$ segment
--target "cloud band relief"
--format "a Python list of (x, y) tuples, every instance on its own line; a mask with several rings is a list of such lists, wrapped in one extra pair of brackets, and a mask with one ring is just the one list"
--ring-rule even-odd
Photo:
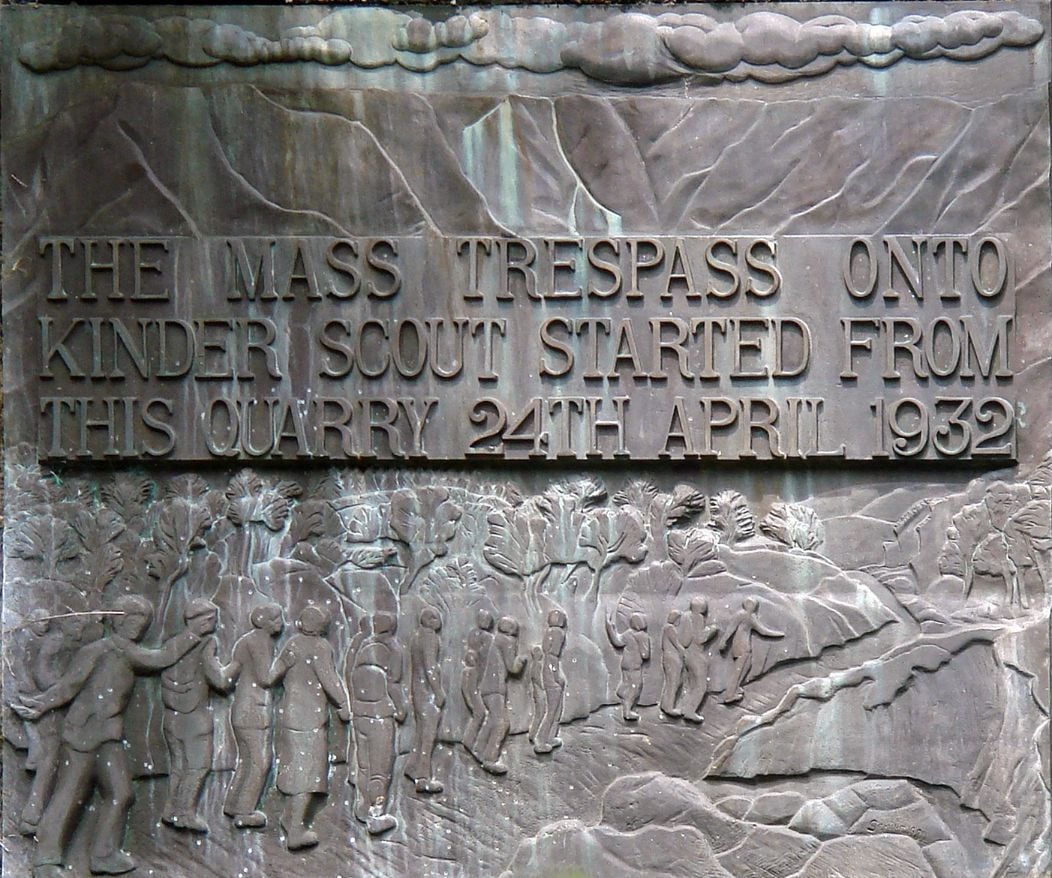
[(1006, 47), (1028, 47), (1043, 37), (1043, 24), (1014, 10), (962, 10), (944, 15), (909, 15), (888, 26), (862, 22), (840, 15), (825, 15), (802, 21), (770, 11), (751, 12), (726, 22), (702, 13), (618, 13), (596, 22), (563, 22), (540, 15), (511, 15), (495, 9), (457, 15), (439, 22), (388, 9), (337, 9), (313, 25), (289, 28), (273, 39), (234, 25), (178, 15), (151, 20), (131, 15), (77, 16), (46, 39), (25, 44), (18, 53), (21, 63), (38, 73), (88, 66), (127, 71), (158, 60), (193, 69), (226, 63), (242, 66), (305, 62), (370, 69), (396, 65), (417, 73), (457, 61), (544, 73), (575, 69), (597, 81), (625, 85), (646, 85), (695, 77), (707, 82), (755, 80), (773, 83), (822, 74), (838, 66), (858, 63), (881, 69), (902, 59), (975, 61)]

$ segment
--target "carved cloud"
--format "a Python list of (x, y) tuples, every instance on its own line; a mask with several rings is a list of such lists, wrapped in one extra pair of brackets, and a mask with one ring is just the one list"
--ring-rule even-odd
[(594, 80), (623, 85), (644, 85), (690, 77), (709, 82), (755, 80), (772, 83), (821, 74), (839, 65), (859, 64), (884, 68), (904, 58), (922, 61), (939, 58), (973, 62), (1005, 47), (1025, 47), (1043, 36), (1043, 24), (1016, 11), (957, 11), (944, 15), (910, 15), (890, 25), (863, 23), (840, 15), (825, 15), (804, 21), (768, 11), (751, 12), (725, 22), (701, 13), (652, 15), (622, 12), (596, 22), (560, 22), (538, 14), (480, 11), (436, 22), (388, 9), (338, 9), (313, 25), (289, 28), (274, 40), (232, 24), (178, 16), (150, 20), (135, 16), (77, 17), (45, 39), (25, 44), (18, 55), (25, 66), (39, 73), (85, 65), (117, 70), (132, 69), (160, 59), (184, 67), (205, 67), (223, 63), (245, 66), (306, 61), (369, 68), (397, 65), (417, 73), (458, 61), (545, 73), (575, 68)]
[(587, 26), (579, 37), (562, 48), (565, 65), (577, 67), (594, 79), (627, 84), (640, 84), (698, 74), (716, 79), (741, 80), (751, 78), (773, 83), (823, 73), (837, 65), (861, 63), (874, 67), (886, 67), (905, 57), (921, 60), (945, 57), (957, 60), (976, 60), (1004, 46), (1024, 46), (1036, 42), (1044, 32), (1040, 23), (1014, 12), (957, 11), (944, 17), (911, 15), (892, 25), (876, 25), (828, 14), (801, 23), (785, 15), (763, 11), (747, 14), (731, 22), (719, 22), (705, 14), (667, 14), (656, 17), (628, 14)]

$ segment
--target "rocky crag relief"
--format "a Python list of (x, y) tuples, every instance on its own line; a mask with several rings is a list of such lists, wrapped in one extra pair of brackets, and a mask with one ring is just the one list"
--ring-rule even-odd
[[(1051, 457), (1012, 482), (981, 476), (952, 494), (875, 499), (853, 511), (899, 534), (883, 547), (889, 563), (873, 564), (835, 536), (836, 520), (823, 521), (823, 499), (757, 502), (730, 488), (706, 492), (688, 483), (573, 477), (533, 490), (528, 480), (492, 482), (453, 473), (343, 470), (304, 476), (243, 469), (230, 475), (51, 474), (20, 452), (9, 455), (8, 603), (7, 736), (20, 755), (9, 763), (7, 825), (25, 838), (12, 851), (45, 877), (82, 864), (98, 873), (157, 867), (166, 850), (183, 849), (209, 875), (209, 851), (323, 870), (348, 858), (365, 874), (383, 874), (479, 857), (479, 874), (548, 875), (569, 863), (618, 874), (821, 876), (849, 857), (855, 875), (1041, 875), (1048, 869), (1048, 579), (1052, 566)], [(895, 565), (917, 538), (931, 541), (934, 563)], [(471, 829), (488, 808), (495, 812), (482, 835)], [(159, 829), (141, 822), (157, 806)]]

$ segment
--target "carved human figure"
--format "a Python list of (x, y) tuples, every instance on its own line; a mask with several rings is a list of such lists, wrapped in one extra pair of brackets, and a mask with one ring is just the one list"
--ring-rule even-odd
[(485, 715), (476, 746), (482, 767), (492, 774), (504, 774), (508, 770), (506, 764), (501, 761), (503, 743), (510, 729), (510, 721), (507, 700), (507, 677), (520, 675), (526, 667), (526, 657), (518, 655), (519, 624), (513, 618), (505, 616), (498, 621), (497, 628), (482, 668), (479, 690), (485, 709)]
[(479, 690), (481, 678), (481, 665), (478, 654), (473, 648), (467, 648), (464, 655), (464, 665), (461, 675), (461, 693), (469, 712), (470, 718), (462, 736), (462, 742), (466, 749), (477, 759), (479, 758), (475, 745), (485, 717), (485, 706)]
[(1009, 540), (1006, 534), (998, 529), (980, 538), (974, 550), (968, 566), (965, 590), (965, 600), (969, 596), (973, 587), (975, 574), (1001, 578), (1004, 584), (1006, 603), (1010, 606), (1018, 605), (1026, 607), (1027, 603), (1021, 588), (1018, 569), (1012, 558)]
[(978, 512), (979, 518), (977, 529), (978, 540), (969, 557), (965, 558), (964, 599), (968, 599), (973, 588), (975, 574), (1001, 578), (1004, 583), (1007, 604), (1026, 606), (1026, 596), (1020, 585), (1019, 571), (1013, 559), (1007, 532), (1016, 503), (1016, 497), (1012, 487), (1002, 481), (996, 481), (988, 485)]
[(1029, 499), (1015, 511), (1005, 526), (1005, 536), (1008, 547), (1008, 555), (1014, 569), (1014, 577), (1006, 585), (1006, 601), (1008, 605), (1029, 608), (1030, 603), (1027, 596), (1026, 577), (1028, 571), (1034, 571), (1039, 579), (1042, 593), (1046, 592), (1052, 579), (1052, 570), (1049, 563), (1052, 559), (1052, 507), (1048, 497), (1049, 486), (1029, 484)]
[(629, 629), (622, 634), (618, 631), (616, 622), (612, 613), (606, 620), (606, 632), (611, 643), (621, 654), (621, 683), (616, 691), (622, 705), (622, 713), (624, 721), (637, 721), (641, 718), (635, 708), (642, 690), (643, 676), (642, 671), (643, 665), (649, 662), (651, 654), (651, 646), (646, 617), (640, 613), (633, 613), (629, 619)]
[(124, 750), (124, 712), (132, 695), (136, 674), (155, 673), (175, 663), (209, 633), (204, 616), (198, 618), (185, 630), (155, 650), (139, 644), (152, 622), (153, 606), (141, 596), (125, 595), (115, 600), (105, 636), (78, 649), (65, 675), (39, 696), (18, 698), (11, 706), (25, 719), (34, 719), (69, 704), (62, 723), (62, 747), (56, 786), (39, 823), (33, 878), (62, 878), (66, 844), (95, 787), (101, 795), (90, 849), (90, 870), (97, 874), (120, 874), (134, 870), (136, 861), (120, 847), (126, 821), (134, 796)]
[(237, 828), (264, 828), (267, 824), (267, 817), (258, 807), (273, 760), (271, 721), (271, 697), (269, 691), (273, 684), (272, 670), (275, 642), (284, 627), (283, 609), (276, 603), (267, 603), (252, 609), (250, 616), (252, 630), (242, 636), (235, 644), (230, 665), (226, 669), (227, 679), (234, 687), (230, 718), (237, 750), (236, 766), (224, 803), (224, 813), (232, 818)]
[(994, 529), (1003, 532), (1016, 502), (1015, 492), (1011, 486), (1001, 481), (995, 481), (988, 486), (983, 498), (983, 504), (988, 514), (991, 525)]
[(662, 688), (659, 706), (662, 712), (670, 716), (677, 717), (682, 716), (682, 711), (676, 705), (683, 681), (684, 661), (684, 648), (681, 642), (678, 629), (682, 617), (679, 610), (671, 610), (663, 627), (661, 643)]
[(701, 723), (705, 720), (700, 712), (709, 688), (709, 643), (720, 634), (717, 628), (708, 624), (707, 620), (708, 604), (704, 597), (696, 596), (690, 600), (690, 615), (687, 621), (688, 639), (683, 644), (684, 649), (683, 656), (685, 675), (683, 688), (678, 707), (684, 717), (692, 722)]
[(442, 625), (441, 616), (436, 609), (428, 607), (422, 610), (419, 616), (419, 625), (411, 640), (409, 650), (410, 682), (410, 694), (414, 720), (414, 728), (412, 752), (405, 766), (405, 774), (414, 782), (417, 793), (441, 793), (444, 786), (433, 777), (432, 756), (442, 711), (446, 697), (441, 678), (439, 660), (439, 635)]
[(307, 812), (313, 796), (327, 794), (329, 766), (328, 735), (330, 704), (335, 706), (341, 721), (350, 721), (347, 694), (335, 666), (334, 650), (326, 638), (330, 622), (326, 612), (315, 606), (307, 606), (300, 614), (296, 623), (297, 633), (290, 638), (275, 661), (270, 676), (272, 683), (284, 683), (284, 693), (278, 714), (276, 745), (278, 767), (277, 788), (286, 798), (280, 821), (289, 851), (309, 847), (318, 844), (318, 836), (307, 826)]
[(218, 643), (213, 635), (218, 623), (218, 606), (206, 599), (193, 599), (187, 605), (183, 614), (186, 624), (205, 636), (198, 644), (161, 674), (161, 691), (164, 708), (163, 729), (170, 759), (169, 783), (167, 799), (162, 812), (162, 821), (173, 828), (202, 833), (209, 831), (207, 823), (197, 811), (200, 795), (212, 765), (214, 745), (214, 722), (210, 703), (211, 691), (226, 692), (229, 686), (218, 658)]
[(355, 801), (353, 811), (355, 818), (364, 824), (371, 835), (379, 835), (397, 826), (396, 818), (388, 813), (390, 788), (394, 770), (397, 724), (403, 722), (406, 716), (406, 706), (402, 683), (403, 653), (396, 639), (397, 619), (392, 613), (381, 612), (374, 615), (372, 622), (373, 633), (358, 647), (350, 672), (349, 686), (351, 693), (353, 718), (352, 727), (355, 749)]
[(529, 684), (532, 706), (531, 721), (528, 733), (528, 739), (531, 744), (535, 742), (537, 734), (544, 719), (545, 705), (545, 697), (543, 683), (543, 661), (544, 653), (540, 645), (532, 647), (528, 663), (528, 672)]
[(353, 663), (354, 657), (361, 646), (372, 634), (372, 621), (369, 616), (364, 615), (359, 618), (358, 627), (350, 642), (347, 653), (348, 671)]
[(465, 667), (462, 673), (462, 694), (470, 712), (471, 718), (462, 736), (462, 743), (481, 763), (482, 759), (478, 745), (478, 737), (486, 718), (486, 709), (480, 689), (483, 671), (494, 639), (494, 617), (487, 609), (479, 609), (476, 618), (476, 626), (468, 635), (465, 656)]
[[(20, 666), (18, 676), (18, 692), (29, 697), (40, 695), (61, 678), (64, 667), (65, 637), (63, 631), (52, 625), (48, 611), (37, 607), (27, 615), (23, 638), (16, 653)], [(44, 808), (53, 788), (61, 747), (61, 714), (57, 711), (49, 711), (35, 720), (25, 722), (29, 746), (25, 768), (35, 773), (30, 791), (20, 816), (19, 831), (26, 836), (35, 835)]]
[[(358, 618), (358, 627), (350, 642), (345, 656), (343, 670), (343, 677), (350, 695), (350, 677), (354, 659), (359, 648), (372, 633), (372, 622), (369, 616), (364, 614)], [(354, 737), (353, 732), (347, 735), (347, 746), (346, 765), (351, 766), (355, 765), (354, 746)], [(348, 781), (353, 785), (355, 781), (355, 772), (352, 768), (348, 774)]]
[(535, 752), (541, 754), (548, 753), (563, 744), (558, 734), (563, 711), (566, 683), (561, 664), (562, 653), (565, 645), (567, 618), (565, 613), (559, 609), (553, 609), (548, 613), (547, 624), (542, 643), (542, 684), (544, 696), (544, 708), (543, 719), (535, 736), (534, 745)]
[(721, 701), (725, 704), (734, 703), (741, 700), (744, 695), (743, 684), (752, 667), (752, 634), (772, 638), (784, 637), (784, 633), (764, 626), (757, 618), (759, 603), (758, 598), (748, 597), (743, 600), (741, 609), (731, 616), (717, 644), (717, 650), (722, 653), (730, 646), (730, 658), (732, 662), (732, 672), (731, 679)]

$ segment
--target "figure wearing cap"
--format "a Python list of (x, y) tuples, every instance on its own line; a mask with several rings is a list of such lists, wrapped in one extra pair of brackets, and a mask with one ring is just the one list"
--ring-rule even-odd
[(195, 618), (186, 630), (155, 649), (139, 645), (153, 619), (153, 606), (143, 597), (129, 594), (116, 599), (105, 637), (81, 647), (74, 657), (66, 674), (39, 696), (17, 698), (11, 706), (23, 718), (32, 720), (68, 704), (62, 725), (62, 749), (56, 786), (39, 824), (32, 878), (63, 878), (66, 847), (82, 811), (96, 788), (101, 792), (91, 846), (89, 868), (94, 874), (122, 874), (137, 868), (134, 859), (120, 847), (134, 795), (124, 749), (124, 712), (131, 698), (137, 674), (154, 673), (175, 663), (207, 634), (205, 617)]
[(164, 708), (163, 729), (170, 759), (168, 796), (162, 813), (162, 821), (173, 828), (202, 833), (208, 832), (207, 822), (198, 812), (200, 796), (206, 779), (211, 770), (214, 751), (214, 721), (210, 703), (212, 690), (225, 694), (229, 685), (218, 657), (218, 645), (214, 633), (218, 624), (218, 607), (207, 599), (194, 599), (187, 604), (184, 614), (185, 623), (204, 636), (199, 643), (161, 675), (161, 691)]

